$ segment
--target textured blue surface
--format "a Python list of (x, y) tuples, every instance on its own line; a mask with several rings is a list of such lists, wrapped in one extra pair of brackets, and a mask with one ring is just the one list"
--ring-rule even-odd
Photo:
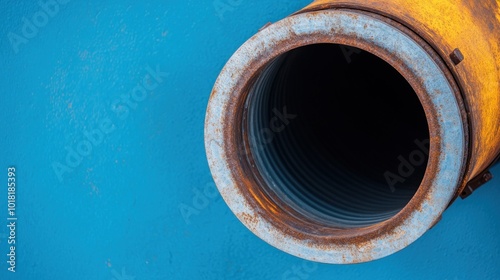
[[(0, 177), (5, 182), (0, 191), (0, 224), (7, 224), (7, 166), (14, 165), (17, 169), (17, 227), (16, 274), (7, 271), (7, 226), (0, 226), (0, 279), (248, 279), (500, 279), (500, 167), (493, 169), (496, 178), (465, 201), (459, 200), (447, 210), (441, 222), (420, 239), (399, 253), (371, 263), (345, 266), (311, 264), (274, 249), (250, 233), (233, 215), (218, 194), (214, 193), (213, 184), (205, 157), (203, 131), (205, 111), (210, 91), (222, 67), (235, 50), (268, 21), (276, 21), (306, 5), (310, 1), (255, 1), (237, 0), (197, 1), (116, 1), (98, 2), (68, 1), (44, 21), (38, 18), (40, 27), (23, 35), (23, 25), (42, 9), (36, 1), (19, 2), (2, 0), (0, 6), (0, 39), (1, 115)], [(11, 32), (26, 38), (15, 49), (9, 39)], [(86, 134), (100, 130), (94, 144), (85, 142)], [(87, 156), (71, 159), (71, 151), (79, 149)], [(144, 84), (154, 90), (139, 91)]]

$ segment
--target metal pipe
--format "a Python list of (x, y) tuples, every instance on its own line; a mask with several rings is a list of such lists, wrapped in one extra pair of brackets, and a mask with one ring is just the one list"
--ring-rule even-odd
[(233, 55), (220, 74), (210, 98), (205, 125), (205, 144), (210, 168), (218, 188), (229, 207), (248, 228), (271, 245), (301, 258), (326, 263), (354, 263), (370, 261), (395, 253), (416, 240), (437, 222), (447, 207), (459, 196), (465, 197), (492, 177), (488, 170), (500, 152), (500, 3), (492, 0), (479, 3), (450, 0), (413, 1), (393, 0), (317, 1), (295, 14), (260, 30)]

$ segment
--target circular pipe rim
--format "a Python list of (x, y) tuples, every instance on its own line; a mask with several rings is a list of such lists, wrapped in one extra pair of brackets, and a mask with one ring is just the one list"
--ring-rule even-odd
[[(373, 260), (389, 255), (404, 248), (424, 234), (440, 217), (454, 196), (460, 182), (464, 163), (466, 136), (460, 106), (453, 86), (443, 71), (424, 47), (398, 28), (372, 15), (346, 10), (325, 10), (293, 15), (262, 30), (240, 47), (227, 63), (217, 80), (209, 102), (205, 126), (205, 145), (210, 168), (217, 186), (227, 204), (245, 226), (266, 242), (286, 252), (305, 259), (327, 263), (355, 263)], [(240, 111), (244, 106), (245, 95), (259, 71), (271, 60), (281, 54), (297, 47), (316, 43), (332, 43), (350, 45), (375, 54), (396, 68), (412, 86), (423, 104), (430, 129), (431, 140), (428, 168), (417, 193), (403, 210), (391, 219), (378, 225), (358, 230), (315, 228), (306, 222), (283, 216), (288, 209), (278, 208), (274, 205), (267, 205), (265, 199), (260, 199), (256, 185), (257, 181), (249, 181), (248, 175), (242, 167), (237, 145), (240, 139), (235, 133), (241, 117)]]

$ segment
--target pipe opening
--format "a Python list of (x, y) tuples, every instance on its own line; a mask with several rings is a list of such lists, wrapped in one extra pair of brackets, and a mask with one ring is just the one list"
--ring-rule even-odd
[(428, 159), (429, 128), (423, 108), (415, 92), (402, 75), (389, 64), (369, 52), (338, 44), (315, 44), (301, 47), (282, 54), (267, 65), (253, 85), (247, 97), (244, 128), (248, 129), (247, 139), (255, 169), (264, 181), (263, 187), (265, 191), (278, 198), (277, 205), (286, 204), (306, 218), (329, 227), (344, 228), (356, 228), (370, 226), (391, 218), (404, 208), (415, 194), (424, 176)]

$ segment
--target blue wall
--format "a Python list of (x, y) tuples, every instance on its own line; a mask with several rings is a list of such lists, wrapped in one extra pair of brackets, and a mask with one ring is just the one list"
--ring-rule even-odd
[[(213, 188), (213, 183), (205, 157), (203, 138), (204, 114), (211, 88), (225, 62), (241, 44), (267, 22), (276, 21), (306, 5), (309, 1), (222, 0), (210, 1), (64, 1), (46, 8), (50, 15), (35, 1), (2, 0), (0, 4), (0, 53), (1, 101), (0, 176), (5, 184), (0, 190), (0, 224), (7, 224), (7, 167), (13, 165), (17, 168), (16, 213), (16, 273), (7, 272), (8, 227), (0, 226), (0, 279), (117, 279), (454, 279), (500, 279), (500, 167), (494, 170), (498, 177), (466, 200), (456, 202), (445, 214), (442, 221), (422, 238), (398, 254), (371, 263), (347, 266), (312, 264), (278, 251), (251, 234), (233, 215)], [(85, 156), (74, 156), (77, 150)], [(40, 0), (48, 4), (54, 0)]]

